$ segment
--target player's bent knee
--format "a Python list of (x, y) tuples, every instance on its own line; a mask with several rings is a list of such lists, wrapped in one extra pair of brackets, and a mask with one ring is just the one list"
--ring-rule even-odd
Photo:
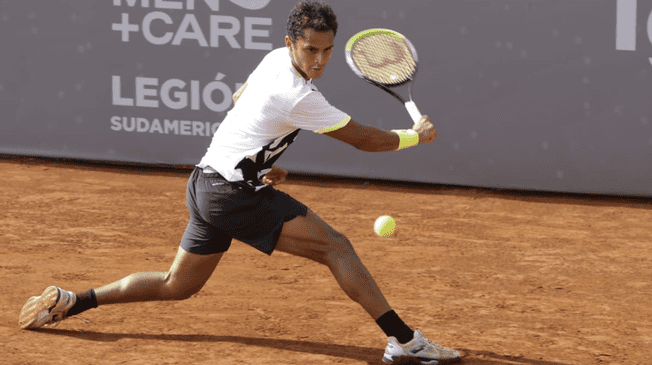
[(189, 299), (194, 295), (198, 293), (201, 289), (201, 287), (199, 288), (192, 288), (185, 290), (184, 290), (177, 292), (177, 294), (175, 298), (175, 300), (185, 300)]
[(200, 291), (202, 287), (201, 286), (197, 287), (183, 287), (177, 286), (175, 287), (168, 287), (165, 293), (164, 297), (168, 300), (177, 300), (177, 301), (189, 299)]
[(328, 252), (324, 252), (324, 258), (325, 264), (329, 266), (337, 263), (343, 260), (348, 260), (356, 256), (356, 254), (350, 241), (346, 236), (338, 232), (333, 242), (330, 246)]
[(183, 282), (179, 280), (175, 280), (174, 276), (169, 273), (166, 277), (164, 289), (161, 294), (162, 298), (166, 300), (184, 300), (188, 299), (199, 292), (203, 288), (203, 283), (199, 283), (201, 284)]

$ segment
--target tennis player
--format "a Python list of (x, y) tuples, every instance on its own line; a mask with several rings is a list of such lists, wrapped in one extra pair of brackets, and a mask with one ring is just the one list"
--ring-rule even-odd
[(204, 286), (234, 238), (243, 242), (268, 255), (275, 250), (310, 259), (328, 267), (344, 292), (371, 316), (389, 338), (383, 360), (388, 364), (400, 357), (416, 357), (423, 364), (436, 364), (458, 360), (460, 353), (431, 342), (420, 332), (407, 326), (390, 306), (372, 277), (359, 258), (348, 238), (330, 226), (302, 203), (273, 187), (285, 180), (287, 172), (274, 164), (302, 130), (326, 135), (368, 152), (394, 151), (434, 141), (437, 133), (426, 115), (413, 129), (388, 131), (357, 123), (347, 114), (330, 105), (312, 82), (322, 76), (333, 52), (333, 44), (338, 26), (333, 10), (326, 3), (302, 1), (292, 9), (287, 24), (286, 47), (271, 51), (250, 75), (244, 85), (233, 95), (234, 105), (215, 134), (205, 155), (190, 176), (187, 186), (187, 206), (190, 218), (175, 259), (167, 272), (149, 272), (132, 274), (119, 281), (81, 293), (73, 293), (54, 286), (49, 287), (39, 296), (30, 298), (21, 311), (19, 321), (21, 328), (30, 329), (55, 325), (67, 318), (99, 306), (123, 303), (188, 299)]

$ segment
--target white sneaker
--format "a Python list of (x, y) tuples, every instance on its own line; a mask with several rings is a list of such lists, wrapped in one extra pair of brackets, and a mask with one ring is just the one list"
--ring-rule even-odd
[(22, 308), (19, 319), (19, 323), (22, 329), (32, 329), (41, 327), (52, 324), (52, 328), (64, 319), (69, 309), (73, 307), (76, 302), (76, 297), (75, 293), (66, 291), (54, 286), (50, 286), (43, 292), (41, 296), (35, 297), (31, 297)]
[(395, 337), (389, 337), (388, 341), (382, 361), (385, 363), (390, 364), (402, 357), (409, 357), (418, 359), (422, 365), (433, 365), (454, 363), (460, 361), (461, 357), (458, 351), (441, 346), (429, 341), (420, 331), (415, 330), (413, 339), (409, 342), (401, 345)]

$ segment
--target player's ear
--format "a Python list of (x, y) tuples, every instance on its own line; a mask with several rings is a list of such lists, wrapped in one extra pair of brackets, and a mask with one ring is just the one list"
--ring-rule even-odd
[(291, 50), (292, 42), (291, 38), (287, 35), (285, 37), (285, 43), (287, 48)]

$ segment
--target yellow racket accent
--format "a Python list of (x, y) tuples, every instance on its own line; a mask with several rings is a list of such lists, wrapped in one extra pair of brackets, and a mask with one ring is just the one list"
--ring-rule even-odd
[(403, 35), (395, 31), (389, 29), (377, 28), (373, 28), (375, 29), (370, 29), (362, 31), (356, 34), (350, 38), (346, 45), (346, 50), (351, 51), (354, 44), (361, 39), (371, 35), (375, 35), (382, 34), (392, 35), (399, 38), (405, 38)]

